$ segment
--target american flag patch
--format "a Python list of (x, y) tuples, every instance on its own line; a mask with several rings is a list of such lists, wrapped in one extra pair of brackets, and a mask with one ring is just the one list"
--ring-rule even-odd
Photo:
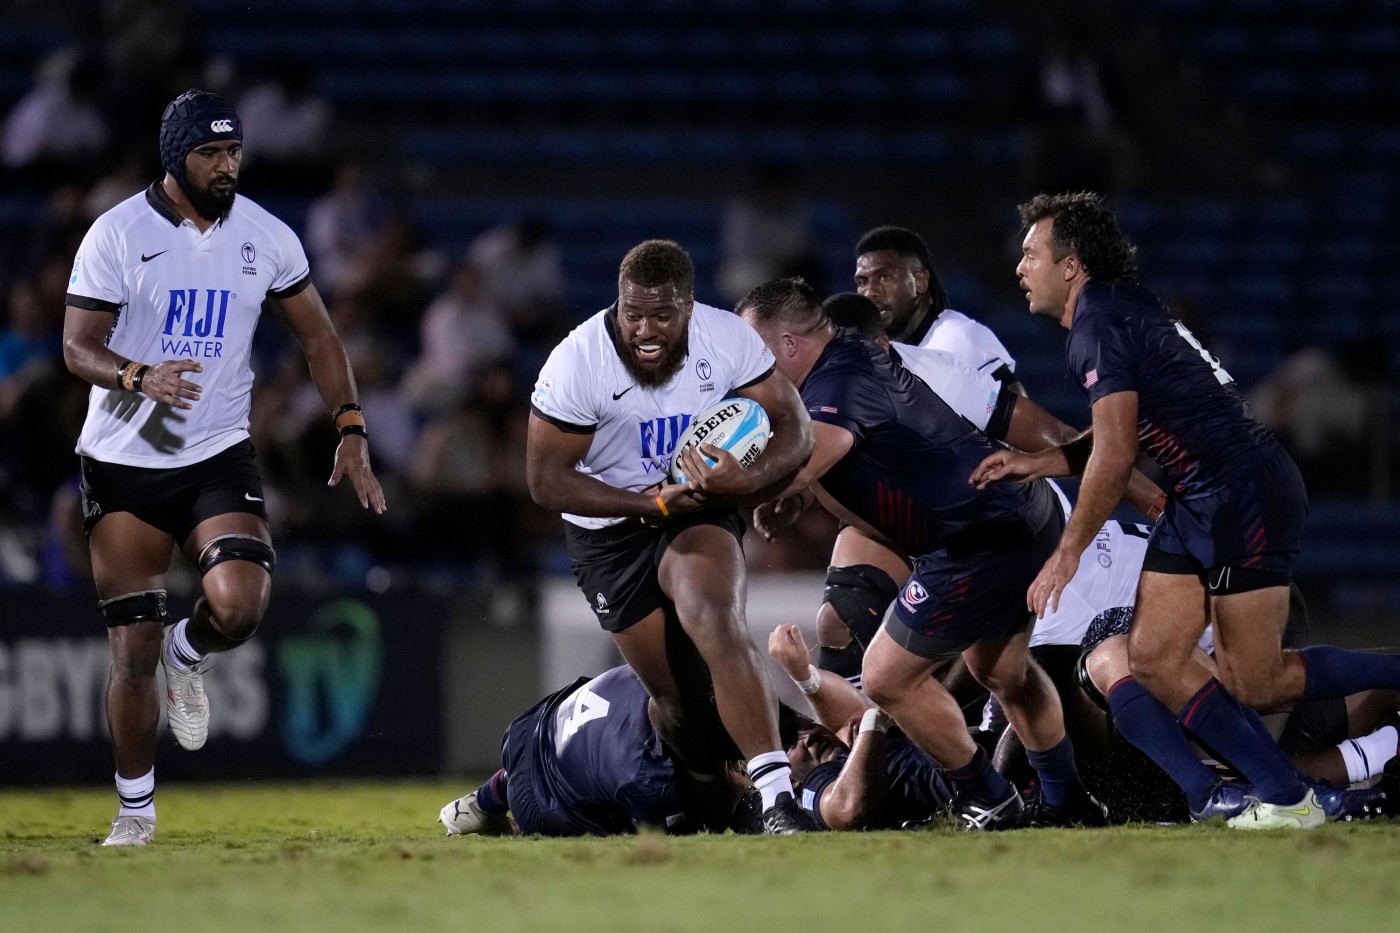
[(838, 409), (827, 406), (817, 406), (815, 410), (822, 413), (833, 414), (838, 414)]
[(1095, 385), (1098, 381), (1097, 369), (1091, 369), (1084, 375), (1084, 387), (1089, 388)]

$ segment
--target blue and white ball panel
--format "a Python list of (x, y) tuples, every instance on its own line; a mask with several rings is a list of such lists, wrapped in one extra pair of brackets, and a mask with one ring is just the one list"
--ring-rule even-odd
[[(766, 448), (771, 432), (770, 420), (761, 405), (749, 399), (738, 396), (727, 398), (704, 410), (693, 419), (682, 434), (676, 446), (671, 465), (670, 474), (673, 481), (684, 484), (686, 477), (679, 458), (680, 451), (698, 444), (708, 444), (733, 454), (744, 469), (750, 466)], [(712, 465), (716, 462), (713, 458), (705, 457), (707, 464)]]

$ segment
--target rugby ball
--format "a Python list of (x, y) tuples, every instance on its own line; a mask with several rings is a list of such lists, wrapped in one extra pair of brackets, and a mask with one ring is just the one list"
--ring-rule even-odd
[[(694, 417), (679, 438), (671, 461), (670, 476), (675, 483), (687, 482), (679, 455), (684, 449), (701, 444), (708, 444), (735, 455), (742, 467), (749, 467), (766, 448), (770, 435), (770, 420), (762, 406), (750, 399), (735, 396), (727, 398), (705, 409)], [(716, 462), (712, 457), (705, 457), (707, 464), (712, 465)]]

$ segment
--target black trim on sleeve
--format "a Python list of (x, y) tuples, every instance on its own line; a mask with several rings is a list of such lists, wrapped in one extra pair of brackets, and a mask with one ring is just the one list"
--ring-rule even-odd
[(175, 227), (179, 227), (184, 219), (177, 209), (163, 190), (161, 180), (156, 180), (146, 190), (146, 199), (149, 206)]
[(285, 288), (278, 290), (271, 290), (267, 293), (270, 297), (280, 300), (291, 298), (305, 290), (311, 283), (311, 277), (309, 271), (304, 277)]
[(1009, 428), (1012, 417), (1019, 395), (1004, 385), (999, 393), (993, 413), (989, 419), (985, 433), (994, 440), (1000, 441), (1004, 439)]
[(542, 411), (532, 403), (530, 412), (540, 419), (554, 426), (565, 433), (580, 435), (589, 435), (595, 433), (598, 425), (579, 425), (561, 420)]
[(65, 305), (84, 310), (118, 314), (121, 308), (120, 304), (91, 297), (67, 293), (65, 297)]
[(758, 384), (764, 381), (772, 375), (776, 368), (776, 363), (758, 376), (741, 385), (736, 386), (731, 390), (731, 394)]

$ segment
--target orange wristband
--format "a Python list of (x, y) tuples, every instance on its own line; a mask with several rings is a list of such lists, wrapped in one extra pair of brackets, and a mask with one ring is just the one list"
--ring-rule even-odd
[(669, 517), (669, 511), (662, 497), (658, 495), (655, 499), (663, 517)]

